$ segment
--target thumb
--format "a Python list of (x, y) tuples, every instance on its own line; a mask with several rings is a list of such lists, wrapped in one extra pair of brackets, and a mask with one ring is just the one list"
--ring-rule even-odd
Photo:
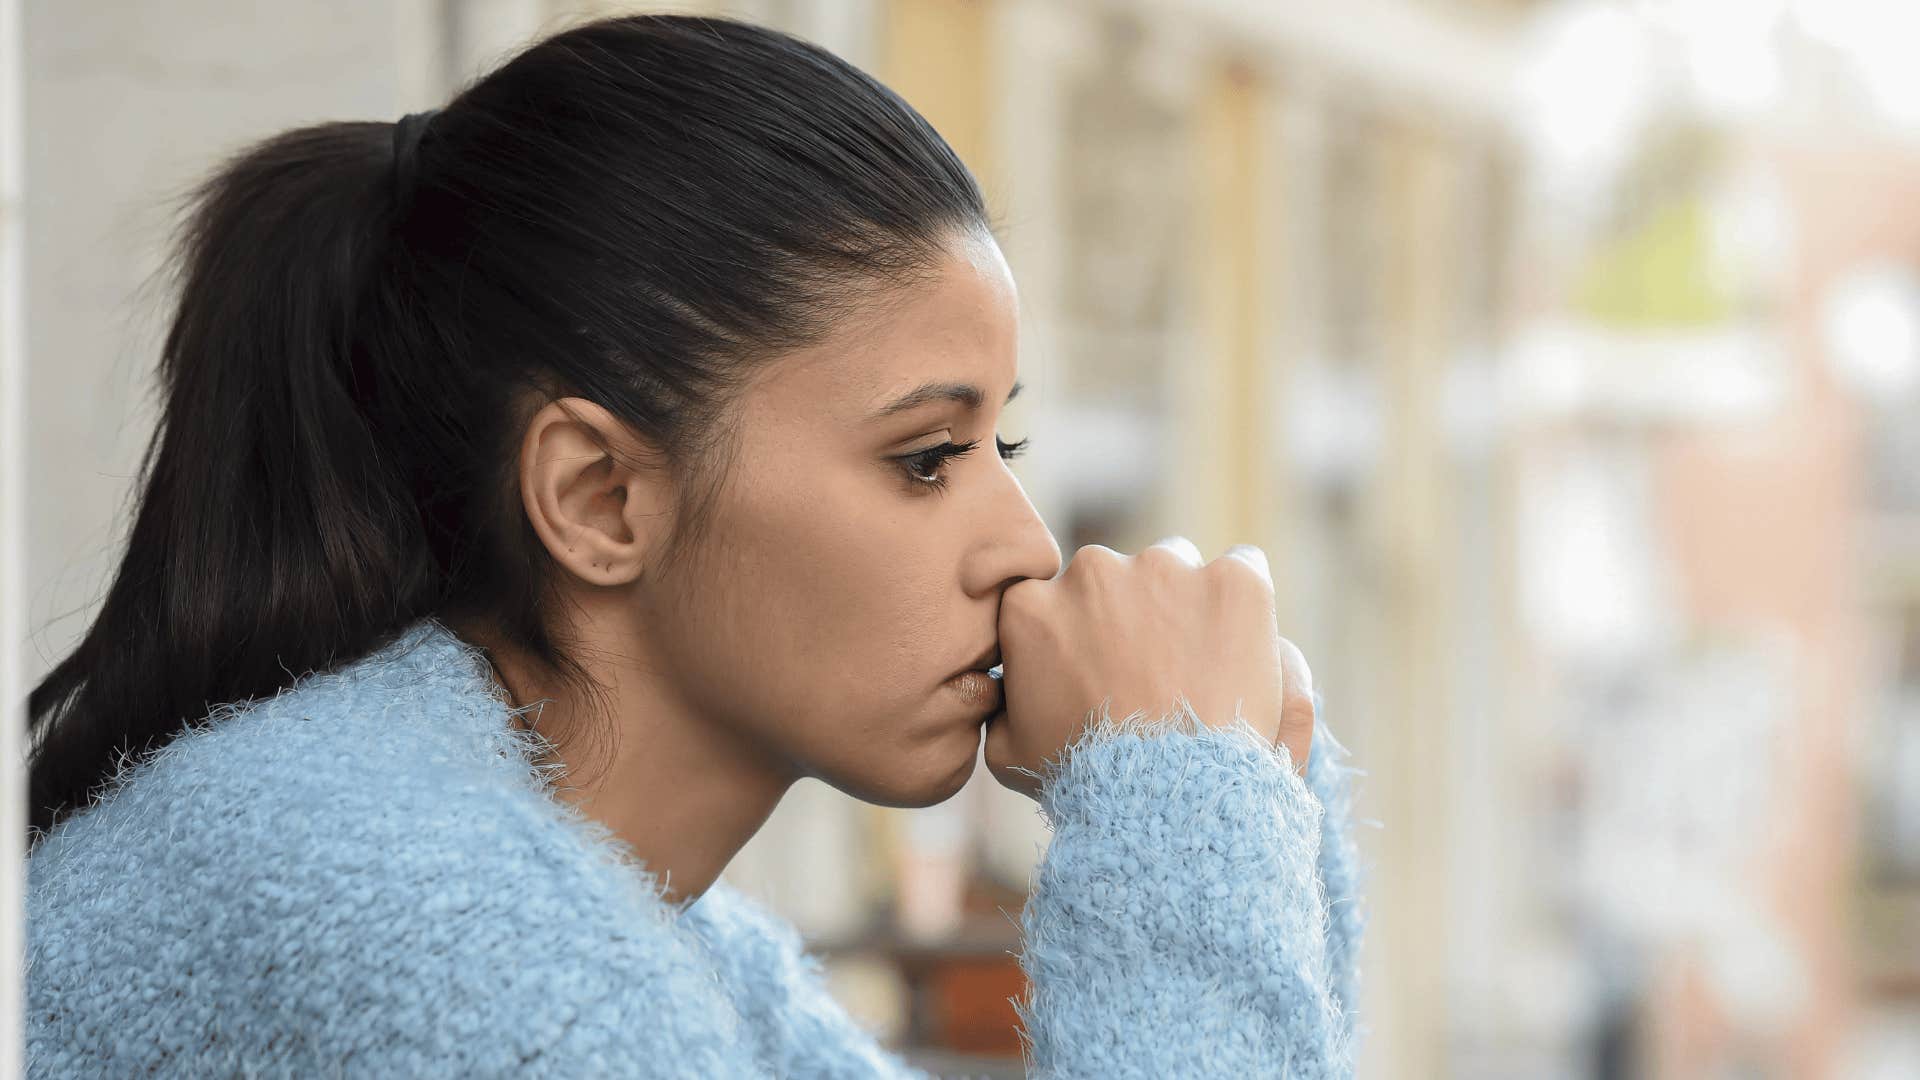
[(1290, 640), (1283, 637), (1279, 640), (1282, 672), (1282, 702), (1281, 719), (1276, 740), (1287, 747), (1297, 772), (1305, 776), (1315, 725), (1315, 700), (1311, 670), (1303, 654)]

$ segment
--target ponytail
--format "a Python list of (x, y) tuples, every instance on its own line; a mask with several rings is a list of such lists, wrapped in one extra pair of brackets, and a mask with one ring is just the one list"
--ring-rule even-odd
[(284, 133), (238, 155), (193, 193), (175, 253), (179, 300), (160, 356), (163, 414), (142, 458), (137, 507), (126, 550), (96, 619), (79, 644), (29, 695), (30, 839), (85, 802), (122, 757), (155, 750), (216, 704), (268, 694), (301, 670), (324, 669), (338, 653), (375, 647), (435, 601), (440, 577), (424, 542), (413, 500), (380, 454), (356, 399), (369, 397), (359, 322), (382, 283), (376, 279), (394, 209), (389, 123), (333, 123)]

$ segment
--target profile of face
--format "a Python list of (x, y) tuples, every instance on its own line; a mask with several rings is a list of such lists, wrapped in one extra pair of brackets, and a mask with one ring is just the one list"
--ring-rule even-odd
[[(886, 806), (927, 806), (956, 794), (974, 769), (987, 711), (948, 682), (996, 644), (1000, 596), (1012, 582), (1058, 575), (1062, 553), (1000, 450), (999, 416), (1017, 389), (1017, 300), (1011, 273), (991, 237), (956, 236), (930, 281), (837, 326), (830, 339), (778, 359), (761, 370), (736, 404), (737, 441), (704, 546), (664, 573), (655, 561), (673, 526), (673, 492), (660, 475), (631, 471), (598, 450), (568, 413), (550, 404), (531, 423), (522, 455), (522, 493), (536, 530), (565, 571), (580, 635), (605, 659), (596, 675), (617, 678), (622, 740), (630, 747), (659, 737), (658, 723), (677, 723), (691, 769), (721, 755), (776, 779), (813, 776), (859, 799)], [(574, 413), (617, 428), (608, 413), (569, 398)], [(944, 460), (924, 452), (951, 443), (974, 448)]]

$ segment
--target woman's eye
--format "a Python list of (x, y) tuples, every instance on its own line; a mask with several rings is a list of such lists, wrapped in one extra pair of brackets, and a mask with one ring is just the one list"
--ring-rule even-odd
[[(978, 445), (978, 439), (963, 443), (947, 442), (898, 459), (909, 479), (918, 487), (944, 491), (950, 481), (945, 471), (948, 461), (967, 455)], [(1009, 444), (996, 439), (996, 448), (1003, 459), (1010, 460), (1025, 451), (1030, 440), (1023, 439), (1016, 443)]]

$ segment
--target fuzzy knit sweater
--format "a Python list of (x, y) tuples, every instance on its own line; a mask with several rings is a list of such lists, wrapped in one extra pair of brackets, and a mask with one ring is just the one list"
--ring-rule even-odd
[[(274, 697), (223, 706), (159, 751), (123, 767), (106, 794), (41, 837), (27, 864), (27, 1064), (29, 1077), (926, 1077), (844, 1013), (794, 927), (721, 880), (692, 902), (673, 904), (629, 847), (555, 794), (542, 736), (515, 727), (481, 655), (435, 620), (422, 619), (390, 645), (328, 672), (306, 674)], [(1031, 1075), (1066, 1077), (1330, 1077), (1351, 1075), (1356, 1036), (1356, 957), (1363, 921), (1348, 815), (1350, 767), (1322, 722), (1303, 781), (1279, 747), (1236, 718), (1226, 728), (1199, 724), (1188, 710), (1143, 726), (1101, 717), (1044, 768), (1038, 808), (1052, 833), (1021, 917), (1028, 991), (1016, 1000)]]

